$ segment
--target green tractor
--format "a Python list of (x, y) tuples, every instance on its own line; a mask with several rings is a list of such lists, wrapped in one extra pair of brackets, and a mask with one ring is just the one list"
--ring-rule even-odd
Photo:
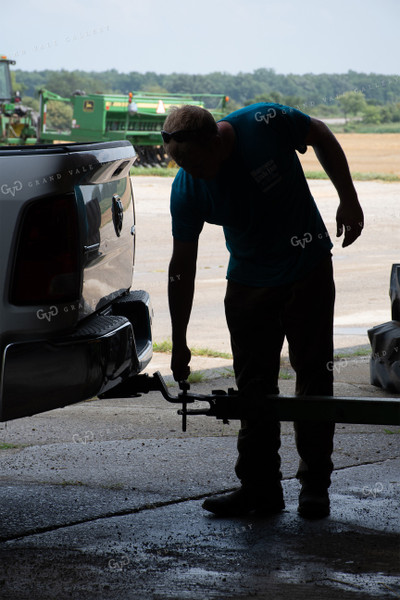
[(12, 88), (10, 70), (10, 64), (14, 65), (15, 61), (9, 59), (5, 56), (0, 56), (0, 145), (18, 145), (33, 144), (37, 143), (37, 137), (39, 121), (39, 115), (32, 108), (23, 106), (18, 92), (14, 94)]

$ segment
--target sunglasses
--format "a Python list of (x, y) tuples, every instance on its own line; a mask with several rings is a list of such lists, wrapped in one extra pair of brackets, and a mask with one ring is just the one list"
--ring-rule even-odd
[(178, 130), (170, 133), (162, 130), (161, 135), (164, 142), (168, 144), (171, 140), (173, 140), (179, 143), (184, 142), (192, 141), (198, 139), (204, 139), (209, 136), (202, 131), (198, 130)]

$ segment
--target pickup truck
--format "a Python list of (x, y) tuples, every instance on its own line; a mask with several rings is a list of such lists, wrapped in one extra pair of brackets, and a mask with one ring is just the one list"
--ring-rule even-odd
[(0, 422), (34, 414), (110, 393), (120, 385), (125, 385), (144, 369), (152, 358), (152, 312), (150, 298), (146, 291), (132, 289), (135, 242), (134, 198), (129, 171), (137, 155), (129, 141), (65, 144), (7, 147), (0, 148)]

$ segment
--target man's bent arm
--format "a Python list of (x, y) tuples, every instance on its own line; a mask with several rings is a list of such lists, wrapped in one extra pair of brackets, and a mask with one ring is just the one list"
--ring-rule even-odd
[(191, 357), (190, 351), (187, 345), (186, 335), (192, 307), (194, 294), (194, 285), (196, 269), (198, 242), (181, 242), (174, 239), (172, 256), (169, 267), (168, 291), (169, 307), (171, 319), (172, 331), (172, 347), (171, 369), (176, 381), (185, 380), (189, 376), (190, 370), (189, 365)]
[(343, 150), (336, 138), (330, 130), (322, 121), (311, 118), (309, 131), (306, 140), (306, 144), (312, 146), (319, 161), (334, 185), (339, 195), (340, 202), (336, 217), (337, 223), (337, 235), (339, 238), (344, 231), (345, 234), (342, 246), (347, 246), (354, 242), (360, 235), (364, 224), (363, 214), (351, 176), (347, 160)]

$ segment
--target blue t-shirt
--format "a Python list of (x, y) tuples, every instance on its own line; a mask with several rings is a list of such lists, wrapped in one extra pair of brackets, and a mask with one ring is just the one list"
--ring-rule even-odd
[(180, 168), (172, 185), (171, 198), (172, 232), (174, 238), (180, 241), (197, 241), (205, 222), (223, 226), (226, 243), (230, 256), (227, 279), (246, 285), (255, 286), (276, 286), (293, 282), (307, 274), (321, 259), (330, 254), (332, 243), (310, 191), (297, 155), (296, 150), (302, 153), (306, 151), (305, 141), (309, 126), (310, 117), (293, 108), (272, 103), (257, 103), (234, 112), (223, 119), (232, 125), (236, 138), (234, 151), (214, 179), (208, 180), (193, 177)]

